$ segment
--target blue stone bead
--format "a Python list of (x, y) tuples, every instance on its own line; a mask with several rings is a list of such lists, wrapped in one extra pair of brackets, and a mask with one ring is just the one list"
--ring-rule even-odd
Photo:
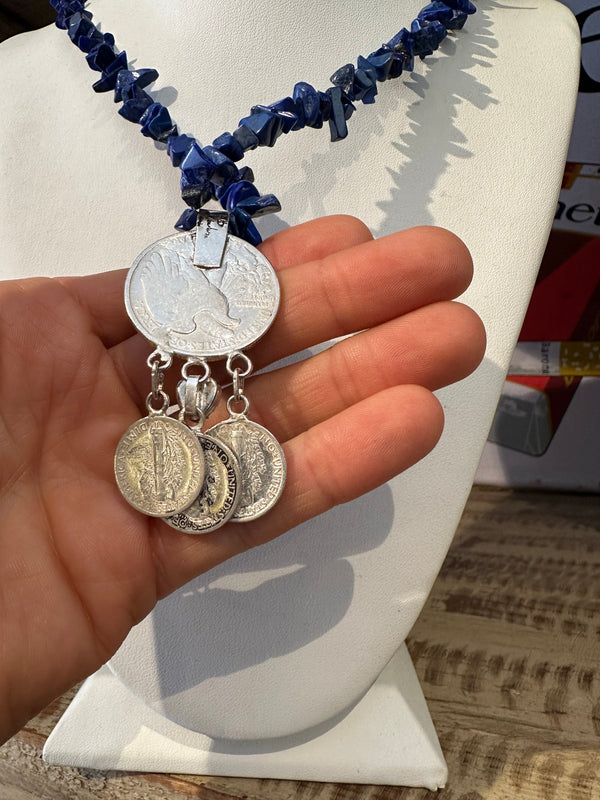
[(244, 239), (254, 246), (258, 245), (262, 240), (261, 236), (253, 223), (249, 214), (241, 209), (237, 208), (231, 213), (230, 220), (230, 230), (232, 234)]
[(119, 72), (116, 82), (114, 97), (115, 102), (131, 99), (136, 96), (134, 89), (143, 89), (158, 79), (159, 75), (158, 71), (154, 69), (146, 69), (134, 70), (124, 69)]
[(451, 20), (445, 23), (448, 30), (459, 30), (463, 28), (468, 16), (466, 12), (464, 12), (453, 10), (453, 16)]
[(293, 97), (299, 119), (303, 119), (306, 126), (315, 128), (322, 127), (322, 119), (320, 109), (320, 100), (319, 93), (309, 84), (305, 82), (299, 82), (294, 86)]
[(355, 99), (360, 99), (363, 103), (368, 104), (374, 103), (378, 91), (376, 83), (377, 81), (377, 72), (374, 66), (363, 56), (359, 56), (357, 60), (357, 69), (355, 72)]
[(218, 137), (213, 142), (213, 146), (234, 162), (242, 159), (244, 155), (244, 149), (237, 139), (229, 132), (225, 132)]
[(152, 105), (153, 101), (152, 97), (142, 90), (138, 90), (138, 93), (136, 97), (125, 101), (118, 111), (119, 114), (130, 122), (138, 123), (148, 108)]
[(348, 93), (352, 90), (355, 74), (355, 69), (353, 64), (349, 63), (340, 68), (330, 77), (330, 81), (333, 85), (338, 86), (345, 92)]
[(345, 138), (348, 132), (346, 122), (345, 109), (342, 100), (342, 91), (340, 87), (335, 86), (328, 89), (325, 93), (329, 96), (331, 103), (331, 115), (329, 121), (331, 140), (333, 142)]
[(403, 57), (403, 66), (405, 70), (412, 71), (414, 67), (414, 43), (411, 33), (404, 27), (386, 44), (397, 53)]
[(259, 197), (259, 191), (252, 183), (246, 180), (239, 180), (231, 185), (221, 192), (217, 191), (217, 198), (225, 210), (231, 211), (239, 205), (242, 201)]
[(215, 169), (213, 162), (205, 155), (203, 150), (197, 142), (194, 142), (181, 162), (181, 170), (185, 178), (189, 184), (203, 184), (210, 181)]
[(212, 146), (206, 146), (203, 150), (205, 156), (210, 159), (214, 166), (214, 171), (211, 177), (211, 182), (217, 186), (226, 186), (238, 179), (239, 175), (238, 170), (234, 163), (225, 155), (220, 151)]
[(195, 141), (195, 139), (185, 134), (179, 134), (181, 135), (169, 136), (167, 143), (168, 145), (167, 152), (174, 167), (180, 166), (181, 162), (192, 145)]
[(183, 173), (181, 179), (181, 192), (184, 202), (192, 208), (198, 209), (204, 205), (214, 197), (214, 189), (212, 184), (209, 180), (205, 181), (189, 181)]
[(239, 177), (240, 181), (247, 181), (254, 184), (255, 178), (254, 173), (250, 167), (244, 165), (239, 171)]
[(426, 22), (421, 22), (414, 20), (411, 26), (411, 32), (414, 44), (414, 54), (422, 58), (433, 53), (447, 34), (447, 29), (443, 24), (437, 21)]
[(453, 11), (446, 3), (439, 0), (434, 0), (421, 10), (417, 16), (418, 21), (431, 21), (436, 20), (445, 24), (451, 20), (453, 16)]
[(115, 88), (118, 74), (120, 70), (127, 68), (127, 56), (125, 50), (117, 54), (114, 60), (103, 72), (100, 80), (93, 84), (92, 88), (97, 92), (111, 91)]
[(79, 41), (81, 37), (91, 37), (97, 30), (91, 19), (88, 12), (83, 11), (77, 12), (70, 17), (68, 24), (68, 33), (69, 37), (74, 44), (78, 45)]
[(451, 8), (456, 11), (463, 12), (469, 15), (476, 12), (476, 8), (474, 4), (468, 0), (445, 0), (446, 4)]
[[(57, 11), (57, 18), (55, 22), (56, 26), (62, 29), (68, 29), (69, 20), (72, 15), (76, 13), (84, 13), (84, 3), (77, 0), (67, 0), (64, 2), (51, 2), (52, 7)], [(91, 12), (86, 12), (90, 20), (92, 17)]]
[(91, 69), (100, 72), (105, 71), (114, 60), (116, 56), (112, 46), (107, 42), (103, 42), (93, 47), (86, 57), (86, 61)]
[(295, 101), (290, 97), (286, 97), (268, 106), (268, 109), (277, 114), (282, 119), (283, 125), (283, 133), (299, 130), (305, 127), (305, 119), (303, 111), (299, 111)]
[(232, 134), (233, 138), (237, 141), (242, 148), (244, 152), (251, 149), (254, 149), (259, 146), (259, 140), (257, 135), (246, 125), (240, 125)]
[(257, 114), (252, 114), (240, 120), (239, 125), (249, 128), (258, 137), (259, 146), (265, 146), (272, 147), (282, 131), (282, 123), (278, 116), (272, 112), (267, 110), (260, 110)]
[(252, 218), (262, 216), (271, 213), (276, 213), (281, 211), (281, 205), (278, 199), (272, 194), (246, 199), (239, 202), (236, 207), (241, 209), (248, 213)]
[(311, 127), (317, 128), (321, 128), (324, 122), (328, 122), (330, 120), (332, 111), (332, 102), (330, 94), (327, 92), (318, 91), (319, 101), (319, 116), (316, 123)]
[(166, 141), (169, 135), (173, 134), (174, 124), (167, 108), (160, 103), (154, 102), (146, 110), (139, 121), (141, 126), (141, 133), (145, 136), (153, 139), (157, 141)]
[(371, 53), (367, 56), (367, 60), (374, 69), (377, 80), (381, 82), (396, 78), (402, 74), (402, 57), (393, 51), (388, 45), (384, 45)]
[(90, 35), (84, 35), (80, 36), (77, 42), (78, 48), (83, 52), (88, 53), (97, 46), (104, 42), (103, 35), (96, 27)]
[(196, 210), (192, 208), (187, 208), (181, 215), (174, 226), (177, 230), (184, 231), (189, 231), (196, 227), (197, 223), (198, 214)]

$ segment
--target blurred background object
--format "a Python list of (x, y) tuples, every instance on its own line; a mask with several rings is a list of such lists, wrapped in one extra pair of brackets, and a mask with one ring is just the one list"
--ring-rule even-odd
[(49, 4), (48, 0), (0, 0), (0, 42), (18, 33), (51, 24), (54, 20), (56, 14)]

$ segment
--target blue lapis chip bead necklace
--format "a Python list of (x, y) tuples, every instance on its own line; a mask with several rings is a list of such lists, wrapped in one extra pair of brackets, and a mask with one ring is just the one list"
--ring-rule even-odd
[[(56, 23), (85, 54), (89, 67), (101, 75), (92, 87), (98, 92), (112, 91), (122, 117), (141, 126), (141, 134), (165, 145), (172, 163), (181, 170), (181, 194), (188, 207), (174, 225), (179, 232), (151, 244), (134, 261), (125, 283), (125, 306), (134, 326), (156, 347), (146, 361), (151, 372), (151, 390), (146, 399), (147, 416), (132, 424), (118, 443), (114, 463), (116, 482), (124, 498), (140, 512), (163, 519), (171, 527), (193, 535), (215, 530), (228, 522), (246, 522), (259, 518), (274, 506), (285, 487), (286, 465), (282, 447), (268, 430), (247, 418), (250, 405), (244, 386), (252, 371), (252, 363), (245, 351), (266, 333), (276, 315), (281, 297), (275, 269), (255, 246), (262, 240), (252, 219), (282, 208), (275, 195), (258, 192), (251, 168), (236, 166), (248, 150), (274, 145), (280, 135), (328, 123), (332, 142), (345, 138), (356, 103), (373, 104), (379, 83), (413, 70), (414, 58), (432, 55), (450, 31), (462, 28), (468, 16), (476, 11), (470, 0), (434, 0), (421, 10), (414, 21), (373, 52), (341, 67), (331, 76), (329, 88), (322, 92), (305, 82), (296, 83), (291, 95), (269, 105), (254, 105), (232, 133), (226, 131), (203, 148), (194, 137), (181, 133), (166, 107), (153, 99), (147, 88), (160, 77), (155, 69), (130, 70), (126, 52), (117, 50), (113, 34), (99, 31), (81, 0), (49, 0), (57, 13)], [(228, 418), (203, 431), (206, 421), (220, 401), (220, 389), (211, 374), (210, 361), (224, 360), (230, 392), (227, 402)], [(170, 400), (164, 389), (164, 374), (176, 356), (184, 361), (177, 389), (178, 415), (169, 416)], [(207, 211), (203, 206), (216, 199), (224, 211)]]
[(330, 79), (332, 85), (322, 92), (305, 82), (297, 82), (291, 95), (268, 105), (253, 105), (249, 115), (242, 118), (234, 131), (221, 134), (210, 145), (202, 147), (193, 136), (180, 133), (167, 108), (154, 100), (146, 88), (160, 77), (156, 69), (129, 70), (127, 54), (115, 48), (115, 37), (110, 33), (103, 33), (92, 23), (92, 15), (80, 0), (49, 0), (57, 13), (56, 26), (67, 30), (70, 40), (85, 54), (89, 67), (102, 75), (92, 86), (96, 92), (114, 92), (114, 100), (121, 103), (118, 113), (130, 122), (139, 124), (143, 135), (167, 144), (167, 151), (174, 166), (181, 169), (181, 195), (188, 206), (174, 226), (179, 230), (186, 231), (195, 228), (197, 217), (196, 211), (211, 200), (217, 200), (230, 215), (230, 231), (255, 245), (262, 241), (252, 219), (282, 209), (274, 194), (259, 195), (251, 168), (235, 166), (248, 151), (260, 147), (272, 147), (281, 135), (307, 128), (321, 128), (328, 122), (332, 142), (347, 138), (347, 122), (356, 109), (355, 103), (373, 104), (378, 91), (377, 83), (400, 77), (404, 72), (412, 72), (415, 57), (424, 58), (435, 51), (450, 31), (462, 29), (469, 14), (477, 10), (470, 0), (434, 0), (423, 8), (408, 29), (404, 27), (386, 43), (365, 57), (359, 56), (355, 65), (350, 62), (337, 70)]

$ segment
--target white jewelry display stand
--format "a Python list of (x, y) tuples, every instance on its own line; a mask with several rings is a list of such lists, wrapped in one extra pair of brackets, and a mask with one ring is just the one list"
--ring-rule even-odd
[[(569, 11), (553, 0), (499, 4), (484, 0), (477, 14), (412, 76), (381, 85), (375, 106), (356, 108), (347, 140), (330, 145), (326, 131), (301, 131), (247, 157), (261, 193), (274, 192), (283, 203), (282, 215), (261, 222), (262, 234), (330, 212), (359, 215), (377, 236), (417, 224), (440, 224), (461, 236), (473, 254), (476, 278), (464, 298), (483, 318), (490, 338), (486, 360), (473, 376), (438, 393), (446, 414), (445, 434), (432, 454), (392, 482), (198, 578), (163, 602), (132, 633), (111, 664), (118, 680), (105, 668), (88, 681), (45, 746), (47, 760), (81, 766), (434, 786), (445, 783), (445, 767), (403, 642), (419, 614), (449, 546), (468, 493), (549, 232), (563, 168), (577, 88), (579, 30)], [(117, 115), (110, 96), (92, 93), (93, 75), (64, 32), (50, 28), (10, 40), (0, 50), (5, 99), (0, 128), (0, 240), (3, 277), (89, 273), (129, 265), (145, 245), (167, 234), (181, 211), (177, 175), (163, 152)], [(104, 30), (112, 31), (138, 67), (156, 67), (161, 74), (156, 98), (169, 105), (181, 131), (195, 134), (205, 144), (236, 125), (253, 104), (271, 102), (290, 93), (296, 80), (305, 80), (324, 90), (334, 69), (374, 49), (417, 15), (424, 2), (304, 2), (139, 0), (134, 7), (119, 0), (99, 0), (88, 5)]]

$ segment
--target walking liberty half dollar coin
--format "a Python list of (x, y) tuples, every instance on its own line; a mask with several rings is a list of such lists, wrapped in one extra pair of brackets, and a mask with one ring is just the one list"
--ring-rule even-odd
[(141, 253), (130, 268), (125, 285), (125, 303), (129, 316), (139, 331), (162, 351), (188, 358), (213, 359), (226, 357), (231, 352), (243, 350), (261, 338), (275, 318), (279, 304), (280, 292), (277, 276), (269, 261), (253, 246), (235, 236), (228, 235), (220, 268), (206, 269), (194, 265), (195, 237), (191, 232), (168, 236), (152, 244)]
[(286, 478), (286, 464), (284, 455), (281, 447), (273, 435), (265, 428), (240, 414), (210, 428), (208, 433), (226, 443), (234, 452), (240, 462), (242, 487), (240, 500), (231, 522), (251, 521), (263, 515), (273, 507), (283, 492)]
[(197, 437), (203, 450), (206, 468), (204, 484), (200, 493), (191, 506), (178, 514), (167, 517), (164, 521), (172, 527), (190, 534), (201, 534), (217, 529), (227, 522), (235, 512), (241, 493), (240, 469), (238, 459), (227, 445), (209, 435), (198, 433)]
[(189, 507), (202, 489), (205, 469), (203, 451), (196, 436), (186, 425), (173, 418), (158, 414), (138, 420), (129, 427), (117, 446), (114, 460), (116, 481), (123, 496), (134, 508), (150, 516), (163, 517), (177, 513)]

